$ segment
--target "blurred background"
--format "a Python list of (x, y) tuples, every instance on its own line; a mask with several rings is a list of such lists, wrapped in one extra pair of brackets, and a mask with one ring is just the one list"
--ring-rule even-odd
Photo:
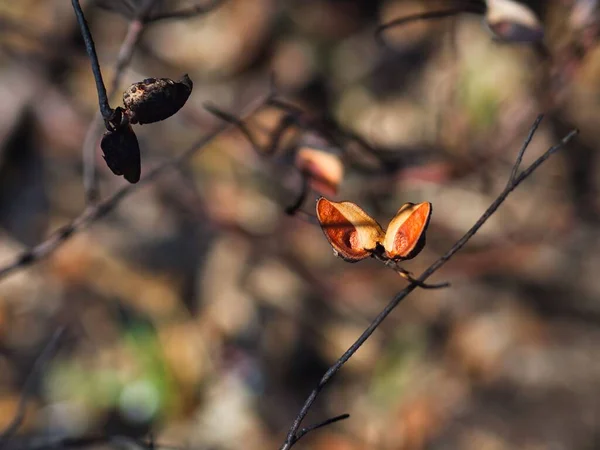
[[(297, 444), (297, 448), (349, 450), (362, 449), (600, 449), (600, 244), (598, 188), (600, 126), (600, 56), (597, 3), (591, 0), (523, 1), (545, 30), (543, 44), (505, 43), (478, 14), (462, 14), (444, 19), (414, 22), (385, 33), (385, 46), (373, 38), (378, 25), (402, 16), (479, 2), (416, 0), (225, 0), (210, 12), (193, 17), (147, 23), (111, 102), (115, 108), (128, 85), (149, 77), (192, 77), (195, 89), (182, 111), (164, 122), (135, 127), (142, 154), (142, 175), (176, 156), (222, 122), (202, 107), (207, 102), (235, 114), (268, 92), (270, 73), (276, 76), (280, 97), (302, 109), (291, 116), (279, 107), (265, 107), (246, 122), (260, 144), (267, 147), (280, 123), (291, 122), (274, 152), (256, 151), (240, 131), (226, 131), (180, 166), (169, 169), (122, 200), (112, 212), (75, 236), (44, 260), (0, 278), (0, 430), (14, 419), (26, 380), (38, 355), (59, 327), (66, 330), (41, 370), (33, 375), (23, 422), (6, 448), (67, 448), (66, 440), (98, 435), (105, 449), (152, 435), (157, 448), (226, 449), (278, 449), (298, 410), (317, 381), (406, 282), (375, 260), (349, 264), (335, 257), (313, 216), (316, 196), (356, 202), (385, 226), (403, 202), (432, 201), (433, 215), (424, 252), (403, 266), (417, 275), (445, 252), (477, 219), (505, 186), (515, 157), (538, 113), (547, 114), (524, 159), (527, 164), (576, 126), (582, 134), (520, 186), (468, 246), (429, 281), (453, 283), (450, 289), (414, 291), (394, 312), (319, 397), (304, 425), (346, 412), (350, 419), (316, 431)], [(85, 210), (81, 148), (99, 107), (92, 74), (70, 2), (63, 0), (0, 0), (0, 267)], [(120, 48), (140, 0), (83, 1), (107, 85), (112, 81)], [(127, 183), (109, 171), (96, 144), (95, 156), (103, 199)], [(177, 11), (202, 2), (158, 1), (154, 12)], [(309, 191), (296, 215), (284, 212), (300, 198), (307, 166)]]

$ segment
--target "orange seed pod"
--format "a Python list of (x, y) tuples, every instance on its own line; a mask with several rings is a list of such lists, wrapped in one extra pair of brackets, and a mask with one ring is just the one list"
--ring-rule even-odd
[(317, 200), (317, 218), (326, 237), (337, 255), (349, 262), (355, 262), (369, 257), (384, 237), (383, 230), (379, 224), (359, 207), (355, 204), (350, 202), (332, 202), (322, 197)]
[(388, 259), (397, 260), (404, 260), (411, 259), (418, 255), (425, 245), (425, 233), (428, 226), (432, 211), (432, 205), (428, 202), (424, 202), (418, 204), (406, 203), (401, 207), (395, 216), (391, 221), (385, 235), (383, 246), (385, 250), (385, 255)]

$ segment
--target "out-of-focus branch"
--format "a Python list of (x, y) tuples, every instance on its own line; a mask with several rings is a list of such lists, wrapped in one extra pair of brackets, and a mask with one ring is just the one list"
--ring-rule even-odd
[(59, 341), (64, 332), (64, 328), (62, 327), (55, 331), (51, 338), (47, 343), (42, 351), (36, 359), (32, 368), (24, 384), (21, 396), (18, 405), (16, 414), (8, 425), (0, 435), (0, 449), (4, 448), (7, 442), (14, 434), (18, 430), (22, 423), (25, 416), (25, 411), (30, 398), (38, 376), (56, 350)]
[(37, 439), (32, 442), (27, 442), (11, 445), (10, 450), (54, 450), (77, 449), (95, 448), (99, 446), (111, 448), (129, 448), (153, 450), (165, 449), (166, 450), (180, 450), (180, 447), (165, 445), (155, 442), (151, 436), (149, 439), (140, 439), (122, 435), (93, 435), (89, 436), (62, 438), (45, 438)]
[[(467, 242), (471, 239), (502, 204), (513, 190), (527, 178), (553, 154), (570, 142), (579, 131), (573, 130), (568, 134), (556, 145), (547, 150), (526, 169), (519, 173), (519, 167), (523, 156), (543, 116), (539, 116), (533, 125), (522, 148), (519, 153), (510, 175), (507, 186), (471, 228), (450, 249), (427, 269), (415, 280), (419, 283), (423, 283), (464, 247)], [(348, 350), (330, 367), (310, 394), (295, 419), (280, 450), (288, 450), (301, 438), (300, 426), (320, 393), (333, 377), (369, 338), (391, 312), (413, 291), (420, 285), (416, 283), (411, 283), (396, 295)]]
[(149, 15), (146, 19), (146, 23), (152, 23), (154, 22), (172, 19), (183, 19), (190, 18), (209, 13), (225, 2), (227, 0), (211, 0), (208, 4), (202, 5), (203, 4), (191, 6), (181, 10), (175, 10), (177, 11), (158, 13)]
[[(221, 133), (235, 126), (225, 121), (208, 135), (204, 136), (175, 158), (151, 170), (136, 184), (125, 185), (105, 200), (89, 207), (69, 224), (60, 228), (44, 241), (30, 249), (23, 252), (12, 261), (0, 268), (0, 280), (21, 268), (29, 266), (46, 257), (67, 241), (75, 234), (87, 228), (94, 222), (109, 213), (125, 198), (141, 186), (150, 182), (169, 168), (182, 163), (204, 147)], [(272, 93), (265, 97), (259, 98), (248, 107), (244, 117), (250, 116), (266, 105)]]

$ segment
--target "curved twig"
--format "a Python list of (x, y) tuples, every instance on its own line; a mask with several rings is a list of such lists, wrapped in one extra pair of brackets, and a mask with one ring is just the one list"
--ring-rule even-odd
[[(530, 136), (526, 139), (524, 149), (520, 151), (515, 164), (517, 171), (513, 170), (510, 175), (509, 182), (505, 188), (471, 228), (442, 256), (421, 274), (415, 281), (422, 283), (438, 270), (459, 251), (464, 247), (467, 242), (471, 239), (502, 204), (513, 190), (527, 178), (553, 154), (570, 142), (579, 131), (574, 130), (569, 133), (556, 145), (550, 148), (534, 161), (529, 167), (518, 174), (518, 168), (524, 152), (531, 140)], [(300, 426), (320, 393), (333, 377), (367, 340), (393, 310), (413, 291), (420, 285), (412, 283), (395, 296), (361, 335), (327, 371), (308, 397), (289, 430), (285, 441), (280, 450), (289, 450), (297, 441)], [(532, 127), (534, 132), (542, 118), (540, 115)]]
[(194, 5), (181, 10), (153, 14), (146, 18), (145, 23), (148, 23), (173, 19), (186, 19), (209, 13), (225, 2), (225, 0), (213, 0), (207, 5)]
[(315, 430), (332, 424), (347, 419), (351, 416), (348, 414), (341, 414), (343, 415), (336, 416), (314, 424), (304, 428), (299, 431), (295, 437), (294, 443), (298, 442), (298, 441), (304, 437), (309, 433)]
[(0, 435), (0, 449), (4, 448), (7, 442), (20, 427), (25, 416), (25, 411), (39, 374), (55, 351), (59, 341), (64, 332), (64, 326), (54, 332), (52, 336), (36, 359), (30, 372), (24, 384), (21, 396), (19, 400), (16, 414)]
[(86, 20), (78, 0), (72, 0), (72, 5), (74, 9), (80, 29), (91, 64), (95, 80), (99, 103), (100, 112), (106, 123), (110, 122), (113, 118), (114, 114), (114, 110), (110, 106), (97, 55), (94, 42)]
[[(131, 62), (134, 50), (141, 37), (144, 27), (145, 19), (155, 4), (157, 0), (144, 0), (133, 14), (133, 18), (129, 24), (126, 35), (120, 47), (115, 65), (114, 74), (108, 95), (112, 97), (116, 92), (127, 67)], [(98, 200), (99, 196), (97, 173), (95, 161), (95, 153), (98, 137), (100, 133), (100, 117), (94, 117), (87, 130), (83, 146), (83, 176), (85, 197), (88, 204), (93, 204)]]
[(384, 32), (391, 28), (401, 26), (411, 22), (422, 20), (439, 19), (453, 16), (464, 13), (469, 13), (481, 15), (486, 13), (486, 9), (485, 5), (466, 4), (459, 7), (455, 7), (443, 10), (423, 12), (398, 18), (377, 27), (374, 36), (376, 41), (383, 46), (387, 46), (387, 45), (383, 36)]

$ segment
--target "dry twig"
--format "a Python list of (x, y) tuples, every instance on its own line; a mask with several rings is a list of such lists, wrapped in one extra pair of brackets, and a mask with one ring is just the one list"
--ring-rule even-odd
[(50, 358), (54, 353), (60, 339), (64, 332), (64, 328), (62, 327), (56, 330), (35, 361), (33, 366), (25, 382), (18, 405), (16, 414), (8, 425), (0, 435), (0, 449), (4, 448), (8, 441), (20, 427), (23, 421), (27, 404), (30, 398), (38, 376)]
[(213, 0), (205, 5), (193, 5), (181, 10), (152, 14), (147, 17), (146, 23), (153, 23), (159, 21), (174, 19), (184, 19), (191, 18), (208, 13), (215, 9), (225, 2), (225, 0)]
[(519, 173), (519, 167), (524, 153), (529, 145), (536, 130), (541, 122), (542, 116), (539, 116), (533, 125), (518, 155), (505, 188), (471, 228), (449, 250), (422, 273), (419, 277), (396, 295), (355, 342), (348, 349), (326, 372), (308, 397), (289, 430), (281, 450), (288, 450), (296, 444), (303, 435), (299, 428), (320, 393), (342, 367), (358, 350), (381, 324), (390, 313), (413, 291), (452, 258), (478, 231), (496, 211), (514, 189), (518, 186), (552, 155), (571, 141), (578, 132), (574, 130), (569, 133), (556, 145), (550, 148), (539, 157), (526, 169)]
[[(122, 80), (125, 71), (131, 62), (134, 51), (147, 25), (160, 20), (182, 18), (209, 13), (221, 4), (224, 0), (213, 0), (210, 4), (203, 6), (195, 6), (183, 11), (151, 15), (153, 8), (158, 0), (143, 0), (133, 14), (128, 26), (127, 32), (120, 47), (114, 69), (114, 75), (107, 95), (104, 89), (104, 95), (106, 99), (114, 96)], [(83, 173), (85, 197), (88, 204), (92, 204), (98, 201), (99, 195), (98, 179), (95, 161), (95, 155), (96, 147), (101, 128), (101, 118), (107, 119), (103, 112), (95, 116), (88, 128), (83, 147)], [(92, 60), (92, 67), (100, 73), (98, 61), (94, 49)], [(89, 41), (93, 43), (88, 29)], [(72, 1), (78, 4), (77, 0)], [(88, 44), (86, 39), (86, 49)]]
[[(60, 228), (41, 243), (23, 252), (12, 261), (0, 268), (0, 280), (16, 270), (29, 266), (46, 257), (63, 244), (75, 234), (85, 229), (94, 222), (113, 210), (122, 200), (133, 192), (139, 187), (146, 184), (154, 179), (168, 168), (182, 163), (204, 147), (221, 133), (235, 126), (225, 121), (212, 132), (202, 137), (177, 157), (149, 171), (138, 183), (124, 186), (103, 201), (88, 207), (76, 218), (70, 223)], [(258, 100), (248, 107), (248, 111), (244, 116), (250, 116), (266, 105), (272, 93)]]

